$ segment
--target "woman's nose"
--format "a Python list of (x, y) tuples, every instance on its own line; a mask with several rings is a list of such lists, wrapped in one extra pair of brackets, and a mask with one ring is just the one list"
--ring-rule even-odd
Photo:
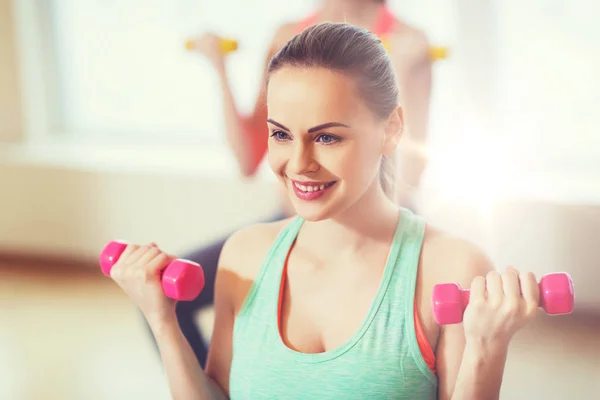
[(296, 174), (300, 174), (318, 171), (320, 165), (316, 162), (311, 146), (303, 144), (298, 144), (294, 149), (288, 164), (292, 173)]

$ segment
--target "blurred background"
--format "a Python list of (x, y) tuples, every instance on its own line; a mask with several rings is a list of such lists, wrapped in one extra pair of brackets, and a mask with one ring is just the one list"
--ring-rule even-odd
[[(316, 8), (318, 1), (232, 0), (0, 0), (0, 399), (168, 399), (169, 394), (159, 359), (139, 312), (114, 283), (99, 272), (97, 257), (108, 240), (123, 239), (139, 243), (155, 242), (171, 253), (183, 254), (243, 226), (271, 216), (280, 207), (273, 177), (265, 164), (253, 179), (241, 179), (225, 140), (219, 83), (208, 61), (184, 49), (186, 39), (209, 31), (239, 40), (239, 49), (227, 57), (230, 81), (240, 111), (250, 112), (257, 94), (261, 69), (273, 31), (283, 22), (299, 19)], [(448, 57), (434, 64), (429, 139), (429, 164), (418, 193), (419, 210), (435, 225), (473, 241), (485, 249), (500, 269), (510, 264), (538, 275), (565, 270), (575, 281), (576, 308), (572, 316), (548, 317), (543, 313), (513, 340), (503, 384), (502, 399), (600, 399), (600, 133), (600, 83), (596, 71), (600, 70), (600, 2), (582, 0), (390, 0), (389, 6), (400, 18), (425, 31), (432, 44), (448, 48)], [(196, 317), (210, 331), (212, 314), (208, 308)]]

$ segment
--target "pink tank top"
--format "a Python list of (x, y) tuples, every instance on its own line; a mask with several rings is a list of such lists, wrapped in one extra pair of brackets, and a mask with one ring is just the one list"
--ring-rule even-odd
[[(371, 31), (378, 36), (383, 37), (390, 33), (393, 29), (396, 22), (396, 19), (387, 6), (383, 5), (379, 9), (377, 17), (374, 25)], [(307, 17), (298, 23), (298, 33), (309, 27), (316, 24), (318, 21), (318, 13), (316, 12), (311, 14)]]

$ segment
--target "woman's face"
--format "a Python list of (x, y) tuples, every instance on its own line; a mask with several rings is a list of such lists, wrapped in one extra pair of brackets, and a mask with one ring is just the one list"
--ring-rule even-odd
[(352, 80), (346, 76), (323, 68), (307, 68), (285, 67), (271, 75), (267, 95), (269, 139), (268, 146), (268, 157), (271, 168), (284, 185), (298, 215), (307, 220), (314, 221), (330, 218), (347, 209), (361, 198), (369, 189), (379, 185), (378, 176), (382, 154), (394, 152), (399, 136), (399, 129), (390, 128), (390, 119), (382, 120), (374, 115), (362, 101)]

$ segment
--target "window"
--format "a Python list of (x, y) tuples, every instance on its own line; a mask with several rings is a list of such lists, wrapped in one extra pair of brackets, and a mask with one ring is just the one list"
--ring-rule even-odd
[(600, 44), (600, 27), (597, 23), (597, 18), (600, 13), (600, 3), (581, 0), (565, 1), (529, 0), (524, 2), (508, 1), (498, 1), (500, 66), (498, 84), (499, 111), (502, 123), (501, 132), (513, 145), (513, 153), (522, 162), (540, 168), (558, 169), (575, 168), (581, 171), (596, 163), (596, 169), (600, 168), (600, 137), (597, 130), (600, 120), (597, 110), (600, 105), (600, 85), (596, 75), (600, 67), (598, 48)]
[(185, 39), (209, 31), (239, 40), (240, 50), (230, 56), (229, 70), (232, 89), (241, 110), (248, 110), (253, 106), (268, 44), (276, 26), (282, 22), (308, 13), (312, 7), (311, 1), (294, 2), (266, 0), (248, 2), (237, 0), (138, 0), (106, 1), (53, 0), (49, 9), (53, 61), (57, 84), (55, 88), (57, 129), (61, 134), (110, 140), (128, 138), (133, 139), (206, 142), (221, 141), (223, 128), (220, 87), (214, 69), (205, 58), (184, 49)]
[[(117, 145), (122, 149), (124, 144), (214, 144), (222, 148), (224, 140), (220, 88), (215, 72), (207, 59), (184, 50), (184, 42), (189, 37), (209, 31), (239, 39), (240, 50), (230, 55), (229, 76), (238, 107), (248, 112), (254, 104), (267, 45), (275, 28), (284, 21), (295, 20), (315, 10), (320, 1), (296, 1), (256, 0), (250, 5), (242, 0), (209, 1), (205, 0), (102, 0), (51, 0), (47, 2), (24, 0), (17, 4), (25, 40), (21, 47), (28, 49), (29, 125), (34, 141), (48, 137), (65, 139), (60, 143), (85, 143)], [(432, 154), (443, 148), (456, 137), (454, 133), (464, 130), (457, 120), (467, 120), (468, 111), (459, 97), (466, 97), (463, 69), (465, 57), (461, 47), (457, 18), (461, 17), (455, 3), (432, 0), (390, 0), (389, 7), (402, 19), (424, 30), (434, 45), (449, 46), (451, 58), (435, 64), (431, 117), (431, 134)], [(164, 165), (170, 164), (181, 150), (177, 148), (164, 161)], [(224, 148), (217, 156), (222, 164), (228, 153)], [(188, 158), (195, 161), (197, 153), (191, 152)], [(79, 145), (71, 153), (82, 154)]]
[[(433, 44), (449, 47), (449, 58), (434, 65), (429, 148), (431, 162), (428, 171), (433, 186), (441, 186), (469, 198), (482, 190), (472, 182), (489, 184), (497, 192), (520, 192), (524, 187), (543, 186), (545, 191), (552, 190), (551, 179), (541, 177), (550, 170), (574, 179), (591, 171), (600, 170), (600, 137), (593, 129), (598, 126), (599, 85), (592, 72), (600, 69), (597, 52), (600, 29), (594, 22), (600, 3), (581, 0), (566, 2), (541, 0), (513, 1), (485, 1), (389, 0), (390, 9), (402, 19), (424, 30)], [(221, 93), (215, 72), (205, 58), (184, 50), (185, 39), (209, 31), (239, 39), (240, 50), (230, 55), (229, 78), (239, 109), (248, 112), (254, 104), (267, 45), (276, 26), (284, 21), (295, 20), (313, 11), (321, 1), (233, 0), (210, 1), (206, 0), (87, 0), (24, 0), (14, 3), (22, 15), (36, 14), (29, 24), (27, 38), (38, 37), (22, 46), (26, 53), (37, 47), (42, 54), (31, 58), (25, 71), (30, 89), (27, 97), (30, 129), (75, 141), (79, 140), (108, 143), (170, 143), (224, 146)], [(43, 96), (30, 95), (45, 85)], [(521, 178), (518, 184), (513, 181), (515, 171)], [(177, 152), (164, 162), (170, 163)]]

